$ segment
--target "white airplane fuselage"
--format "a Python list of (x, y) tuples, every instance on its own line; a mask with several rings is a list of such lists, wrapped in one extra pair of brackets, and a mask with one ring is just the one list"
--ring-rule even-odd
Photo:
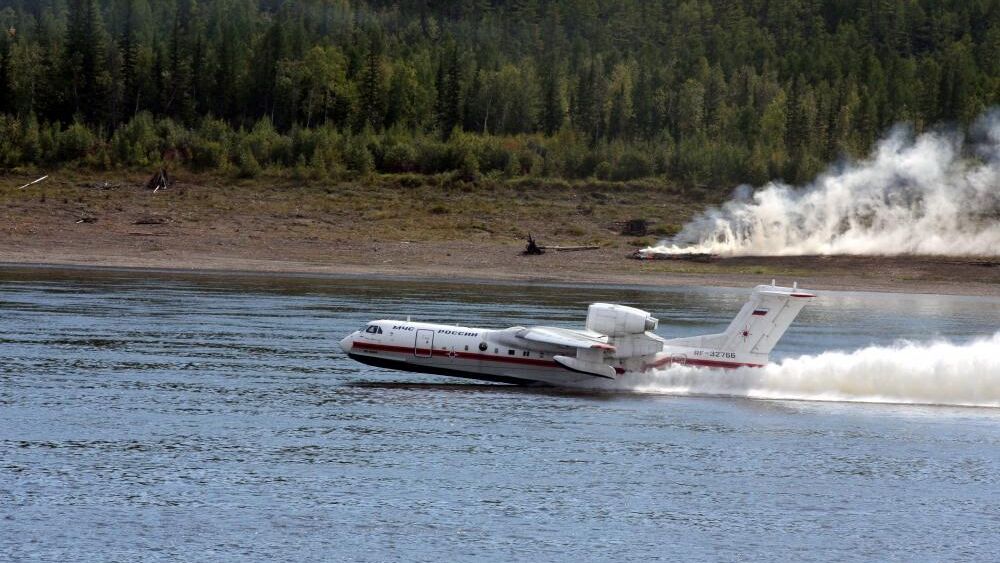
[[(344, 338), (339, 344), (350, 358), (365, 364), (391, 369), (517, 384), (543, 384), (559, 386), (591, 385), (595, 380), (594, 376), (571, 371), (554, 360), (554, 356), (575, 354), (572, 347), (534, 342), (506, 342), (504, 331), (488, 329), (393, 320), (378, 320)], [(647, 371), (675, 364), (714, 368), (758, 367), (764, 364), (754, 355), (708, 349), (666, 346), (662, 352), (641, 358), (619, 358), (610, 364), (618, 374)], [(380, 330), (365, 332), (373, 327)]]
[(363, 363), (384, 368), (517, 384), (537, 384), (561, 386), (591, 386), (604, 380), (616, 380), (626, 373), (636, 373), (677, 365), (721, 369), (759, 367), (766, 364), (771, 350), (808, 300), (815, 296), (796, 287), (779, 287), (759, 285), (723, 333), (666, 340), (652, 332), (659, 322), (644, 311), (620, 305), (596, 303), (589, 306), (585, 329), (578, 330), (555, 327), (514, 327), (498, 330), (395, 320), (376, 320), (346, 337), (339, 343), (349, 357)]

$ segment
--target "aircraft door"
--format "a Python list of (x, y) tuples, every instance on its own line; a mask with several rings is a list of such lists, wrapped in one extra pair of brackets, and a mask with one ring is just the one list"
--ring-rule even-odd
[(434, 330), (421, 329), (416, 331), (414, 349), (414, 355), (420, 357), (431, 357), (432, 353)]

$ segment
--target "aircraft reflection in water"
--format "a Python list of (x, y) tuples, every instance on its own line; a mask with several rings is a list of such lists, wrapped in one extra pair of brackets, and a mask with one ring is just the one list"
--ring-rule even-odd
[(517, 384), (538, 384), (558, 386), (588, 386), (596, 378), (613, 380), (625, 372), (641, 372), (674, 364), (718, 368), (757, 367), (767, 364), (769, 353), (813, 294), (794, 287), (778, 287), (773, 283), (755, 287), (750, 298), (723, 333), (666, 340), (654, 334), (658, 321), (645, 311), (621, 305), (594, 303), (589, 306), (584, 330), (549, 327), (514, 327), (497, 330), (395, 320), (376, 320), (344, 338), (340, 344), (349, 357), (363, 363), (384, 368)]

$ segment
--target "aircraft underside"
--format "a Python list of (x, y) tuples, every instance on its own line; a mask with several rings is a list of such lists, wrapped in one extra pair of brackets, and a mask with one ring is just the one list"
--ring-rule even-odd
[(531, 365), (508, 365), (498, 362), (489, 361), (465, 362), (446, 356), (420, 357), (389, 354), (372, 355), (365, 353), (348, 353), (349, 358), (365, 364), (386, 369), (447, 376), (501, 383), (524, 385), (571, 386), (593, 384), (596, 377), (574, 373), (554, 362), (550, 362), (551, 366)]

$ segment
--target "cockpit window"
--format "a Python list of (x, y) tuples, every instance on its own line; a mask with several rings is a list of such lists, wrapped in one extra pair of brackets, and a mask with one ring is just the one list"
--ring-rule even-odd
[(366, 333), (375, 334), (382, 334), (383, 332), (381, 328), (375, 325), (370, 325), (365, 331)]

